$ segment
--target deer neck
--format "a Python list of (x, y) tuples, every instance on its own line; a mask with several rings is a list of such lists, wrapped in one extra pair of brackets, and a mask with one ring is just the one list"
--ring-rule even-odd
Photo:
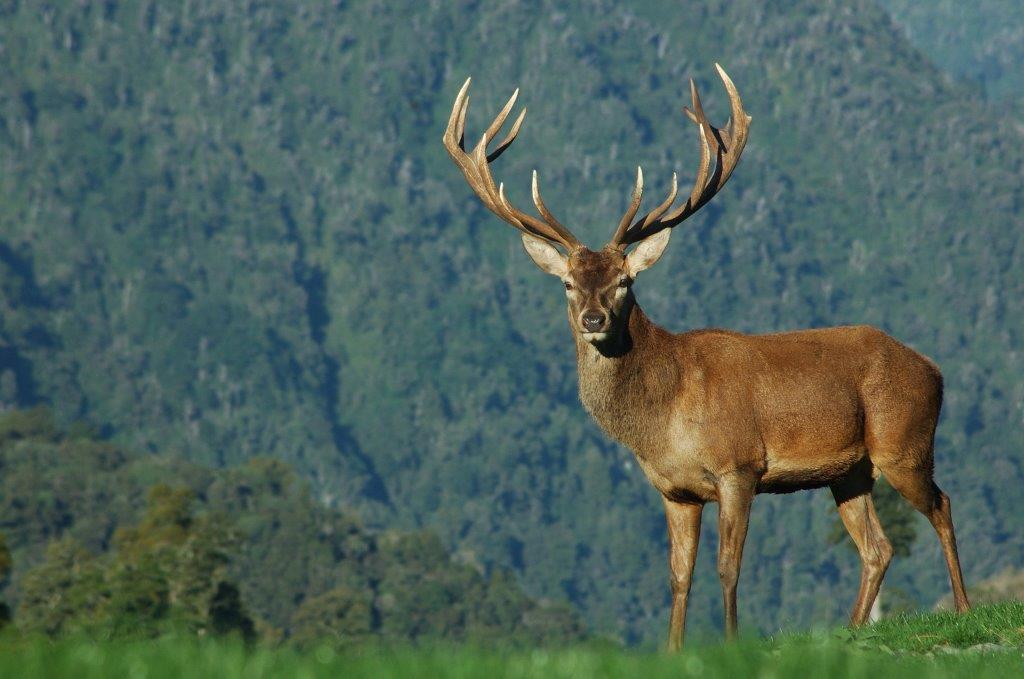
[(623, 313), (627, 316), (619, 332), (597, 346), (575, 335), (581, 402), (607, 433), (640, 454), (650, 441), (657, 439), (658, 430), (666, 425), (672, 402), (678, 395), (681, 382), (681, 369), (674, 355), (670, 334), (648, 319), (630, 295)]

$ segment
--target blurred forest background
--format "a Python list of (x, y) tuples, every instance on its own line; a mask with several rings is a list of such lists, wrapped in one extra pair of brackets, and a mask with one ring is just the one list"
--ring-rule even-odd
[[(480, 206), (442, 149), (440, 136), (458, 86), (471, 73), (476, 84), (468, 128), (477, 131), (517, 85), (530, 112), (519, 142), (495, 169), (515, 200), (526, 201), (530, 169), (539, 168), (551, 210), (593, 246), (608, 238), (624, 206), (637, 164), (654, 187), (692, 177), (698, 145), (680, 111), (690, 75), (698, 79), (711, 120), (723, 124), (728, 109), (712, 63), (724, 64), (754, 119), (744, 160), (724, 193), (676, 234), (666, 257), (636, 288), (647, 314), (671, 331), (713, 325), (754, 333), (846, 323), (873, 323), (938, 361), (946, 376), (946, 400), (937, 443), (937, 481), (951, 496), (969, 582), (1024, 564), (1024, 274), (1023, 15), (1011, 0), (917, 2), (898, 0), (500, 2), (40, 2), (0, 1), (0, 6), (0, 409), (0, 516), (2, 596), (24, 628), (52, 632), (133, 619), (135, 630), (169, 624), (249, 634), (552, 639), (597, 634), (636, 644), (662, 639), (669, 609), (666, 540), (660, 501), (626, 451), (604, 438), (577, 402), (574, 356), (558, 285), (527, 261), (517, 235)], [(828, 490), (757, 499), (740, 586), (740, 624), (764, 631), (841, 621), (853, 600), (860, 570), (854, 552), (829, 542), (836, 516)], [(949, 589), (937, 542), (928, 527), (891, 569), (885, 586), (907, 605), (929, 607)], [(707, 512), (690, 611), (691, 628), (713, 632), (721, 625), (713, 511)]]

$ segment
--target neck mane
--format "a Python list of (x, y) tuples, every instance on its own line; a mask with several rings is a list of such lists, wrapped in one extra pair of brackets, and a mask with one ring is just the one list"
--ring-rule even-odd
[(661, 425), (659, 414), (670, 412), (670, 402), (677, 397), (682, 377), (680, 365), (676, 359), (673, 336), (652, 322), (633, 300), (625, 306), (628, 317), (619, 332), (596, 346), (575, 335), (579, 380), (580, 398), (586, 408), (609, 435), (637, 451), (641, 448), (649, 429)]

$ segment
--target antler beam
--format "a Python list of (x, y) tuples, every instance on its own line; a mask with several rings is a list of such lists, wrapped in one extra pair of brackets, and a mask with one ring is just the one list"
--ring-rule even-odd
[[(715, 66), (729, 96), (732, 115), (724, 128), (716, 128), (710, 124), (704, 113), (696, 85), (690, 80), (692, 109), (684, 108), (686, 116), (697, 124), (701, 150), (701, 157), (696, 178), (688, 200), (670, 211), (677, 194), (677, 179), (674, 173), (668, 198), (653, 210), (634, 222), (634, 218), (639, 209), (643, 194), (643, 175), (639, 167), (631, 201), (610, 243), (614, 247), (622, 249), (659, 231), (676, 226), (708, 203), (727, 182), (739, 161), (747, 140), (751, 117), (744, 111), (740, 96), (734, 84), (722, 67), (716, 62)], [(715, 170), (709, 174), (711, 155), (716, 157)]]
[(526, 112), (525, 107), (515, 121), (509, 133), (492, 152), (487, 153), (487, 146), (498, 135), (514, 105), (519, 93), (517, 89), (486, 130), (478, 143), (470, 153), (465, 150), (464, 137), (466, 116), (469, 105), (468, 90), (472, 79), (467, 79), (457, 95), (443, 138), (444, 145), (452, 159), (460, 169), (470, 186), (486, 207), (503, 220), (523, 232), (561, 246), (570, 251), (583, 247), (576, 237), (554, 217), (544, 204), (540, 194), (536, 169), (532, 177), (532, 199), (542, 219), (520, 211), (511, 204), (505, 195), (503, 184), (496, 185), (490, 169), (490, 163), (497, 159), (514, 141), (524, 120)]

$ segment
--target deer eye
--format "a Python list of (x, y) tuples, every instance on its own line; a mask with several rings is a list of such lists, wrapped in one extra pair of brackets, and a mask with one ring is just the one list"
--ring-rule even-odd
[(564, 286), (567, 291), (570, 291), (574, 289), (574, 287), (571, 282), (565, 281)]

